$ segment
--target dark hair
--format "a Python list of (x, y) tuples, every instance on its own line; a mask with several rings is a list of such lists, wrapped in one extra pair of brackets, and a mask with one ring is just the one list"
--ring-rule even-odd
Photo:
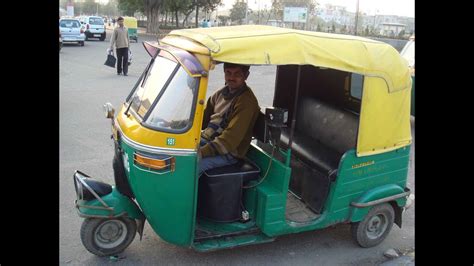
[(120, 16), (120, 17), (117, 18), (117, 21), (124, 20), (124, 18)]
[(239, 64), (229, 63), (225, 62), (224, 65), (224, 71), (227, 68), (231, 68), (240, 67), (244, 73), (247, 73), (249, 71), (250, 67), (249, 65), (245, 65)]

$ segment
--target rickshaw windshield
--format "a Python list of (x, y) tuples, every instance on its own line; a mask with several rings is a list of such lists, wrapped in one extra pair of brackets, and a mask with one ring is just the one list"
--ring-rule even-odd
[(167, 52), (161, 51), (150, 66), (148, 70), (139, 82), (140, 83), (131, 97), (131, 109), (139, 116), (146, 126), (160, 131), (180, 133), (188, 130), (192, 124), (191, 116), (194, 109), (193, 103), (197, 95), (197, 90), (199, 82), (199, 78), (191, 77), (180, 64), (173, 60), (172, 56), (167, 56)]

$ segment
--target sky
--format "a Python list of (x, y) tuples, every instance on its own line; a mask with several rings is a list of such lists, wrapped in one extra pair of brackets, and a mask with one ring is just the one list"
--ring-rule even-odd
[[(411, 17), (415, 18), (414, 9), (414, 0), (359, 0), (359, 11), (367, 13), (367, 15), (372, 15), (376, 14), (381, 15), (394, 15)], [(356, 10), (357, 0), (315, 0), (322, 6), (329, 3), (334, 5), (345, 6), (349, 12), (355, 12)], [(271, 8), (271, 0), (248, 0), (249, 6), (252, 9), (258, 9), (260, 4), (260, 9), (264, 9), (266, 4), (267, 9)], [(223, 0), (224, 6), (218, 9), (231, 9), (236, 0)]]

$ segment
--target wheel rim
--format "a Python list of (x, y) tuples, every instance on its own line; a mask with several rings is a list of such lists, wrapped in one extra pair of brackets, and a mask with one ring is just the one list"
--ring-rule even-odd
[(109, 249), (114, 248), (120, 245), (125, 239), (128, 232), (125, 223), (119, 220), (107, 220), (100, 225), (96, 230), (94, 234), (94, 239), (96, 244), (101, 248)]
[(372, 216), (368, 222), (366, 230), (367, 237), (370, 239), (376, 239), (383, 235), (386, 230), (388, 226), (388, 221), (387, 217), (383, 214), (380, 214)]

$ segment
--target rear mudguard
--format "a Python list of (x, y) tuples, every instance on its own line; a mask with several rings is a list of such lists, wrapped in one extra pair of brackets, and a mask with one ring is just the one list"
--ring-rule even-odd
[(351, 204), (352, 211), (350, 219), (351, 222), (360, 222), (368, 213), (373, 206), (383, 203), (387, 203), (391, 204), (393, 208), (395, 213), (395, 217), (394, 221), (401, 229), (402, 221), (402, 217), (403, 207), (405, 206), (407, 198), (411, 191), (407, 188), (404, 189), (398, 185), (392, 184), (387, 185), (381, 186), (371, 190), (362, 195), (360, 198), (353, 202)]

